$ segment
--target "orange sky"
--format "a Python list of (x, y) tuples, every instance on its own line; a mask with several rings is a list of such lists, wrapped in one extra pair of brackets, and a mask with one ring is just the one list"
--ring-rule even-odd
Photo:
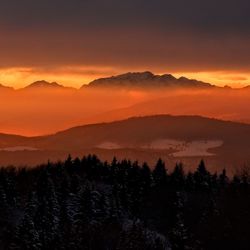
[(191, 0), (182, 2), (166, 0), (145, 1), (141, 0), (128, 0), (124, 1), (110, 0), (103, 1), (97, 0), (86, 1), (50, 0), (25, 1), (15, 0), (10, 1), (2, 0), (0, 11), (0, 83), (19, 88), (38, 80), (56, 81), (67, 86), (79, 87), (83, 84), (100, 77), (106, 77), (130, 71), (150, 71), (157, 74), (169, 73), (175, 76), (184, 76), (220, 85), (228, 85), (236, 87), (250, 84), (250, 43), (249, 28), (250, 24), (249, 1), (245, 0), (217, 0), (203, 1)]
[[(139, 0), (128, 0), (124, 1), (110, 0), (103, 1), (97, 0), (86, 1), (52, 0), (1, 0), (0, 12), (0, 84), (11, 86), (17, 89), (26, 86), (35, 81), (42, 80), (50, 82), (55, 81), (63, 85), (78, 88), (95, 79), (130, 72), (150, 71), (156, 74), (172, 74), (176, 77), (183, 76), (221, 86), (242, 87), (250, 84), (250, 42), (249, 29), (250, 25), (249, 0), (219, 0), (200, 1), (196, 0), (182, 1), (158, 0), (151, 1)], [(11, 91), (9, 96), (4, 91), (0, 91), (0, 112), (2, 117), (0, 121), (0, 132), (6, 132), (30, 135), (49, 133), (87, 122), (102, 121), (102, 119), (90, 118), (91, 115), (106, 117), (106, 112), (119, 108), (124, 108), (153, 97), (149, 97), (136, 93), (117, 94), (105, 92), (101, 95), (88, 94), (84, 91), (71, 91), (49, 96), (38, 92), (25, 94), (20, 91)], [(208, 98), (201, 111), (196, 109), (201, 107), (196, 96), (192, 96), (183, 107), (167, 109), (168, 113), (178, 114), (190, 106), (193, 110), (187, 110), (186, 114), (196, 114), (240, 121), (249, 121), (250, 113), (247, 108), (250, 104), (250, 91), (235, 91), (227, 89), (224, 96), (218, 96), (216, 92), (209, 93), (209, 97), (202, 94), (201, 99)], [(214, 93), (215, 97), (213, 109), (210, 102)], [(173, 106), (178, 105), (179, 99), (174, 99)], [(159, 98), (162, 93), (158, 93), (154, 98)], [(232, 91), (234, 96), (227, 97)]]

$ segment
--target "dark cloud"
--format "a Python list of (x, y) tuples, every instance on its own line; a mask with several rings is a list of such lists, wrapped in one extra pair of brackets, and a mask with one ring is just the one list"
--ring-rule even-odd
[(121, 25), (126, 26), (141, 26), (148, 25), (159, 29), (172, 28), (184, 29), (183, 28), (204, 30), (209, 32), (216, 31), (248, 31), (250, 22), (250, 5), (248, 0), (222, 0), (218, 1), (212, 0), (208, 1), (192, 0), (130, 0), (125, 1), (113, 0), (100, 1), (94, 0), (32, 0), (9, 0), (1, 1), (0, 16), (1, 23), (18, 27), (26, 28), (34, 26), (41, 27), (48, 27), (48, 25), (64, 25), (89, 28), (100, 25), (106, 28)]
[(128, 0), (124, 1), (112, 0), (27, 0), (2, 0), (0, 4), (0, 43), (1, 59), (0, 66), (49, 65), (108, 65), (120, 67), (127, 67), (168, 68), (174, 70), (195, 69), (199, 70), (210, 69), (240, 69), (249, 70), (250, 62), (250, 2), (246, 0), (222, 0), (218, 1), (178, 0)]

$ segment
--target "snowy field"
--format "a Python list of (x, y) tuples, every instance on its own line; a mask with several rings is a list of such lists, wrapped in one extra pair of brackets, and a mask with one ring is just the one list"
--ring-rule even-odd
[[(176, 151), (170, 155), (177, 157), (190, 157), (209, 156), (213, 156), (214, 154), (209, 152), (209, 149), (211, 149), (219, 147), (223, 145), (223, 141), (221, 140), (205, 140), (193, 141), (189, 142), (185, 141), (169, 139), (159, 139), (145, 145), (142, 145), (136, 146), (136, 148), (139, 148), (155, 150), (171, 150)], [(123, 145), (113, 142), (103, 142), (97, 146), (97, 148), (113, 150), (111, 149), (134, 148), (133, 146)]]

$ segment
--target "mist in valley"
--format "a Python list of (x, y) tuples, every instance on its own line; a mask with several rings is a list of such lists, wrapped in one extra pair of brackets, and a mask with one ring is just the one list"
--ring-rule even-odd
[(140, 89), (130, 90), (126, 89), (98, 88), (92, 89), (84, 88), (80, 90), (70, 89), (36, 89), (8, 91), (0, 91), (0, 110), (1, 114), (0, 125), (0, 133), (16, 134), (28, 136), (33, 136), (51, 134), (71, 127), (89, 124), (115, 121), (124, 119), (135, 116), (143, 116), (159, 114), (184, 115), (196, 115), (226, 120), (249, 123), (250, 111), (248, 108), (250, 104), (250, 90), (246, 89), (236, 89), (218, 88), (198, 90), (190, 89), (176, 89), (162, 88), (157, 90), (149, 89)]

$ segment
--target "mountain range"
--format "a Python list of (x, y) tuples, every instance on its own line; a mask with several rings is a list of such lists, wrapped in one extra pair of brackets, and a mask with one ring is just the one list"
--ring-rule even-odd
[[(21, 91), (28, 90), (50, 90), (61, 89), (59, 90), (68, 89), (75, 89), (72, 87), (66, 87), (56, 82), (50, 82), (43, 80), (38, 80), (40, 81), (36, 81), (22, 88), (16, 90), (23, 90)], [(14, 90), (14, 88), (0, 84), (0, 90)]]
[(87, 85), (82, 86), (82, 88), (89, 87), (93, 88), (95, 87), (99, 87), (106, 88), (104, 87), (125, 88), (161, 88), (165, 87), (178, 88), (210, 88), (216, 86), (200, 81), (183, 77), (177, 78), (170, 74), (156, 75), (150, 72), (146, 71), (147, 72), (131, 72), (124, 74), (119, 75), (106, 78), (102, 78), (95, 80), (91, 82)]
[[(130, 72), (123, 74), (115, 76), (104, 78), (97, 79), (88, 83), (83, 85), (80, 89), (91, 88), (91, 89), (98, 88), (103, 88), (110, 87), (122, 89), (129, 89), (133, 88), (138, 89), (147, 89), (170, 88), (193, 88), (197, 89), (211, 88), (215, 88), (216, 86), (209, 83), (204, 82), (193, 79), (189, 79), (184, 77), (177, 78), (170, 74), (156, 75), (148, 71), (144, 72)], [(44, 80), (40, 80), (32, 83), (22, 89), (25, 89), (70, 89), (74, 89), (72, 88), (65, 87), (57, 82), (48, 82)], [(4, 85), (0, 85), (0, 89), (7, 88)], [(228, 89), (228, 86), (223, 87)]]

